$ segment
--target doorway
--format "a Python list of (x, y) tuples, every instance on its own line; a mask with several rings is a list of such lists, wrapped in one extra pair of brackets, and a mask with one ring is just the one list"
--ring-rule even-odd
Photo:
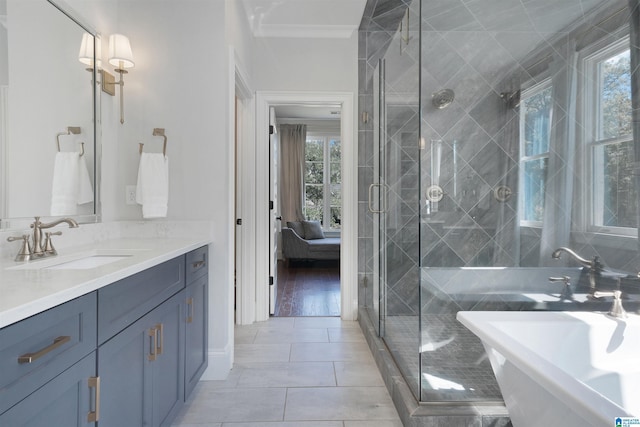
[[(329, 93), (325, 92), (258, 92), (256, 96), (256, 159), (267, 159), (269, 155), (269, 112), (271, 107), (286, 106), (339, 106), (341, 111), (340, 124), (340, 135), (343, 143), (341, 168), (342, 188), (342, 205), (340, 259), (339, 263), (340, 287), (340, 317), (345, 320), (355, 320), (357, 315), (357, 138), (355, 133), (353, 93), (341, 92)], [(270, 292), (269, 277), (269, 253), (272, 248), (270, 243), (269, 198), (269, 162), (259, 160), (256, 164), (256, 255), (255, 320), (260, 321), (269, 319), (269, 296)]]
[[(280, 227), (274, 234), (270, 234), (272, 253), (278, 253), (277, 259), (270, 260), (273, 282), (271, 286), (271, 315), (276, 317), (311, 316), (340, 316), (340, 237), (342, 225), (342, 171), (341, 106), (337, 104), (312, 105), (280, 104), (271, 107), (272, 119), (270, 123), (275, 129), (270, 138), (270, 168), (271, 198), (276, 206), (271, 212), (272, 223)], [(313, 236), (305, 235), (303, 224), (316, 226)]]

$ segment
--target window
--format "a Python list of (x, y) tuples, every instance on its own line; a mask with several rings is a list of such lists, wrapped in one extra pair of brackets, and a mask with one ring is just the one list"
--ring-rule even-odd
[(587, 182), (591, 187), (589, 205), (590, 230), (612, 234), (634, 234), (637, 226), (637, 195), (633, 175), (634, 151), (633, 146), (631, 106), (631, 81), (629, 39), (625, 38), (592, 54), (585, 59), (585, 88), (587, 92), (588, 105), (585, 122), (590, 126), (586, 129), (587, 154), (590, 173)]
[(305, 152), (304, 195), (304, 214), (307, 219), (320, 221), (325, 230), (339, 230), (341, 226), (341, 143), (340, 138), (333, 135), (308, 134), (306, 141)]
[(522, 92), (520, 107), (520, 169), (521, 173), (520, 180), (522, 198), (520, 202), (520, 221), (522, 225), (541, 227), (543, 221), (545, 194), (545, 184), (548, 164), (550, 135), (552, 112), (552, 91), (551, 80), (548, 79)]

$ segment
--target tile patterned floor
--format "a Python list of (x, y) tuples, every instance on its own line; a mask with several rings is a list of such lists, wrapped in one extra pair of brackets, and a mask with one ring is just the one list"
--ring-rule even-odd
[(233, 370), (225, 381), (204, 381), (199, 383), (173, 427), (402, 427), (401, 422), (377, 368), (357, 322), (342, 321), (337, 317), (282, 317), (248, 326), (235, 326), (235, 362)]

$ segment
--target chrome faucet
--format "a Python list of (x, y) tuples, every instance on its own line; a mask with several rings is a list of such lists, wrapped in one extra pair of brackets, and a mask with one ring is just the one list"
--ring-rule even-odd
[(35, 217), (33, 222), (30, 226), (33, 230), (33, 235), (32, 240), (33, 244), (32, 255), (39, 256), (51, 256), (57, 254), (51, 242), (51, 235), (54, 234), (58, 235), (62, 233), (47, 233), (47, 239), (43, 244), (42, 239), (42, 230), (54, 227), (64, 222), (68, 224), (70, 228), (78, 228), (79, 226), (77, 222), (71, 218), (62, 218), (49, 223), (43, 223), (40, 221), (40, 217)]
[(552, 255), (551, 255), (553, 259), (559, 259), (563, 251), (570, 255), (573, 259), (579, 263), (584, 267), (588, 269), (590, 286), (592, 290), (596, 288), (596, 278), (602, 271), (604, 267), (600, 261), (598, 256), (594, 256), (592, 260), (588, 260), (580, 256), (575, 252), (569, 248), (565, 247), (561, 247), (553, 251)]

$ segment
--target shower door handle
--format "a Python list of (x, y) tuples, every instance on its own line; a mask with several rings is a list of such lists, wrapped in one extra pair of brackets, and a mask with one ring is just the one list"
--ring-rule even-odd
[(383, 184), (378, 184), (374, 183), (369, 186), (368, 199), (368, 208), (371, 213), (382, 213), (386, 212), (387, 206), (386, 192), (385, 190), (381, 199), (381, 205), (379, 209), (374, 209), (373, 204), (373, 189), (378, 187), (381, 192), (386, 186)]

